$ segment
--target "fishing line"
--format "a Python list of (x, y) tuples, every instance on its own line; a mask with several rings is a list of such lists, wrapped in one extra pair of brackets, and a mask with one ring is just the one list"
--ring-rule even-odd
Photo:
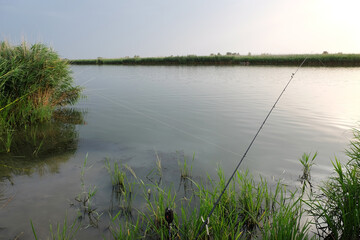
[[(104, 91), (108, 90), (106, 88), (92, 89), (87, 89), (85, 88), (83, 92), (86, 93), (95, 91), (99, 91), (106, 90)], [(84, 85), (83, 87), (85, 87)]]
[[(207, 217), (207, 219), (209, 219), (214, 211), (216, 207), (219, 203), (222, 197), (230, 183), (247, 154), (253, 144), (259, 133), (265, 124), (270, 115), (283, 94), (294, 77), (295, 75), (305, 62), (307, 58), (307, 56), (291, 76), (289, 80), (282, 91), (272, 107), (265, 118), (263, 122), (256, 133), (245, 152), (241, 158), (239, 162), (231, 176), (227, 182), (224, 188), (218, 198), (214, 204), (214, 205)], [(207, 223), (203, 223), (197, 234), (196, 238), (194, 239), (198, 239), (206, 224)]]
[[(193, 124), (188, 123), (183, 121), (169, 116), (158, 112), (150, 109), (146, 109), (142, 108), (141, 109), (137, 111), (146, 112), (147, 112), (151, 114), (154, 114), (161, 117), (161, 118), (165, 118), (171, 121), (172, 122), (178, 122), (187, 126), (191, 127), (214, 134), (218, 137), (230, 138), (229, 137), (228, 135), (220, 134), (217, 132), (207, 128), (197, 126)], [(122, 99), (120, 100), (124, 105), (124, 103), (128, 105), (129, 107), (130, 103), (127, 101)], [(93, 91), (93, 89), (88, 90), (88, 92), (91, 91)], [(137, 105), (137, 109), (139, 109), (139, 108)], [(100, 89), (98, 90), (102, 90), (104, 89)], [(185, 94), (184, 96), (186, 96)], [(94, 90), (95, 92), (95, 89)]]
[(169, 124), (159, 119), (146, 114), (145, 113), (130, 107), (117, 101), (105, 96), (101, 95), (97, 93), (92, 93), (114, 104), (122, 107), (130, 111), (138, 114), (144, 116), (144, 117), (157, 122), (163, 125), (173, 129), (175, 130), (191, 137), (199, 140), (213, 146), (226, 152), (229, 153), (233, 154), (234, 156), (241, 157), (241, 154), (238, 153), (226, 148), (219, 145), (215, 143), (202, 138), (188, 132), (184, 130)]

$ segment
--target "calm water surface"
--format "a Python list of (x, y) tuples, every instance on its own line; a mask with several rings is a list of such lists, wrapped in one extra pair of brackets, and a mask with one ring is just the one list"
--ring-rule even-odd
[[(75, 216), (74, 199), (80, 191), (80, 171), (87, 153), (89, 169), (85, 173), (85, 182), (98, 188), (95, 200), (99, 212), (107, 213), (111, 191), (110, 179), (104, 167), (105, 158), (129, 165), (143, 180), (155, 166), (156, 155), (160, 156), (164, 169), (164, 177), (168, 184), (176, 184), (179, 179), (178, 161), (186, 157), (191, 160), (194, 153), (193, 175), (200, 178), (206, 173), (213, 174), (220, 165), (229, 176), (236, 165), (273, 104), (296, 68), (284, 67), (238, 67), (128, 66), (72, 66), (75, 83), (84, 86), (86, 97), (74, 108), (84, 114), (82, 124), (64, 123), (56, 128), (64, 129), (66, 134), (52, 133), (55, 140), (64, 135), (69, 139), (54, 143), (57, 151), (50, 147), (35, 159), (20, 151), (26, 143), (21, 144), (16, 155), (0, 155), (1, 163), (12, 161), (18, 164), (10, 169), (0, 166), (1, 181), (0, 190), (0, 235), (0, 239), (13, 238), (20, 234), (25, 239), (31, 237), (30, 218), (41, 235), (47, 235), (49, 223), (62, 222), (66, 215)], [(287, 183), (295, 185), (301, 171), (299, 159), (304, 152), (319, 153), (312, 171), (313, 181), (319, 182), (331, 174), (331, 161), (336, 157), (346, 160), (344, 151), (352, 137), (352, 128), (359, 126), (360, 114), (360, 68), (301, 68), (276, 107), (243, 163), (242, 168), (247, 168), (255, 175), (260, 174), (268, 178), (283, 178)], [(81, 233), (81, 237), (107, 236), (105, 223), (100, 229), (89, 228)]]

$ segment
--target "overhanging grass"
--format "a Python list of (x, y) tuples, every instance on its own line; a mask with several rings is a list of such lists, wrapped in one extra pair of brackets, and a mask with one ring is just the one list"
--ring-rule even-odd
[(52, 117), (54, 110), (58, 107), (69, 104), (73, 104), (79, 99), (81, 88), (73, 85), (73, 81), (71, 75), (68, 62), (60, 59), (56, 52), (42, 44), (34, 44), (30, 46), (24, 42), (17, 46), (12, 46), (8, 42), (4, 41), (0, 43), (0, 139), (3, 144), (6, 151), (10, 152), (12, 133), (20, 127), (24, 127), (41, 122), (49, 121)]

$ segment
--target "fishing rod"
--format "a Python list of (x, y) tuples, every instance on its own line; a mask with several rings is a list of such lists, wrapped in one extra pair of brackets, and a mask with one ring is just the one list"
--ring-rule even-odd
[(288, 86), (298, 71), (303, 65), (307, 59), (307, 57), (306, 57), (299, 66), (296, 70), (291, 76), (289, 80), (285, 86), (275, 102), (262, 123), (246, 150), (235, 169), (231, 176), (227, 182), (224, 188), (214, 204), (214, 205), (207, 217), (206, 216), (207, 221), (203, 221), (203, 223), (200, 228), (195, 239), (198, 239), (205, 226), (207, 227), (210, 218), (214, 211), (216, 207), (219, 203), (228, 186), (238, 170), (238, 169), (252, 146), (255, 140), (265, 124), (267, 120), (271, 114), (276, 105), (279, 101), (281, 97), (286, 90)]

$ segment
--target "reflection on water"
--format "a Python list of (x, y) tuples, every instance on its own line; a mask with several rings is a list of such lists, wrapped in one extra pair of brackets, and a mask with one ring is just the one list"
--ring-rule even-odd
[[(112, 191), (111, 180), (104, 166), (106, 158), (128, 165), (146, 184), (172, 186), (178, 197), (192, 198), (192, 181), (181, 180), (181, 172), (185, 157), (192, 166), (192, 178), (197, 182), (202, 182), (207, 173), (217, 180), (215, 168), (222, 167), (225, 175), (229, 176), (274, 102), (295, 69), (290, 67), (245, 67), (129, 66), (72, 66), (76, 83), (84, 86), (87, 99), (79, 103), (76, 107), (87, 110), (85, 125), (82, 112), (66, 109), (55, 114), (54, 121), (46, 125), (29, 128), (26, 132), (16, 134), (11, 154), (0, 154), (0, 177), (4, 180), (0, 186), (0, 208), (6, 201), (11, 200), (0, 212), (0, 235), (12, 240), (19, 232), (24, 231), (24, 239), (33, 238), (28, 219), (32, 219), (37, 226), (41, 240), (47, 238), (49, 222), (62, 222), (68, 212), (69, 218), (77, 216), (77, 211), (68, 204), (76, 202), (75, 197), (82, 192), (80, 174), (87, 152), (90, 169), (85, 174), (86, 186), (97, 186), (97, 191), (93, 200), (97, 211), (104, 219), (121, 211), (124, 216), (136, 213), (135, 209), (144, 207), (144, 201), (136, 200), (136, 195), (142, 197), (143, 191), (134, 187), (134, 193), (129, 200)], [(243, 163), (242, 168), (248, 168), (256, 178), (257, 174), (270, 178), (282, 178), (290, 185), (296, 185), (302, 168), (298, 160), (304, 152), (319, 153), (312, 171), (313, 184), (324, 180), (332, 171), (331, 160), (335, 155), (342, 160), (345, 156), (343, 151), (352, 135), (351, 130), (360, 119), (358, 108), (360, 104), (360, 68), (301, 68), (276, 107)], [(98, 229), (88, 228), (78, 239), (101, 239), (108, 225), (101, 221)], [(136, 181), (128, 171), (129, 182)], [(153, 199), (155, 192), (149, 192)], [(195, 152), (195, 160), (191, 161)], [(128, 204), (132, 201), (132, 209)], [(13, 184), (3, 178), (8, 178)]]
[(14, 175), (31, 175), (34, 171), (41, 175), (47, 172), (56, 173), (59, 169), (59, 164), (67, 161), (76, 150), (78, 143), (78, 132), (75, 125), (84, 124), (84, 113), (75, 109), (69, 108), (62, 108), (55, 111), (52, 121), (39, 125), (29, 126), (26, 130), (15, 132), (12, 140), (11, 153), (0, 153), (0, 180), (5, 178), (9, 179)]

